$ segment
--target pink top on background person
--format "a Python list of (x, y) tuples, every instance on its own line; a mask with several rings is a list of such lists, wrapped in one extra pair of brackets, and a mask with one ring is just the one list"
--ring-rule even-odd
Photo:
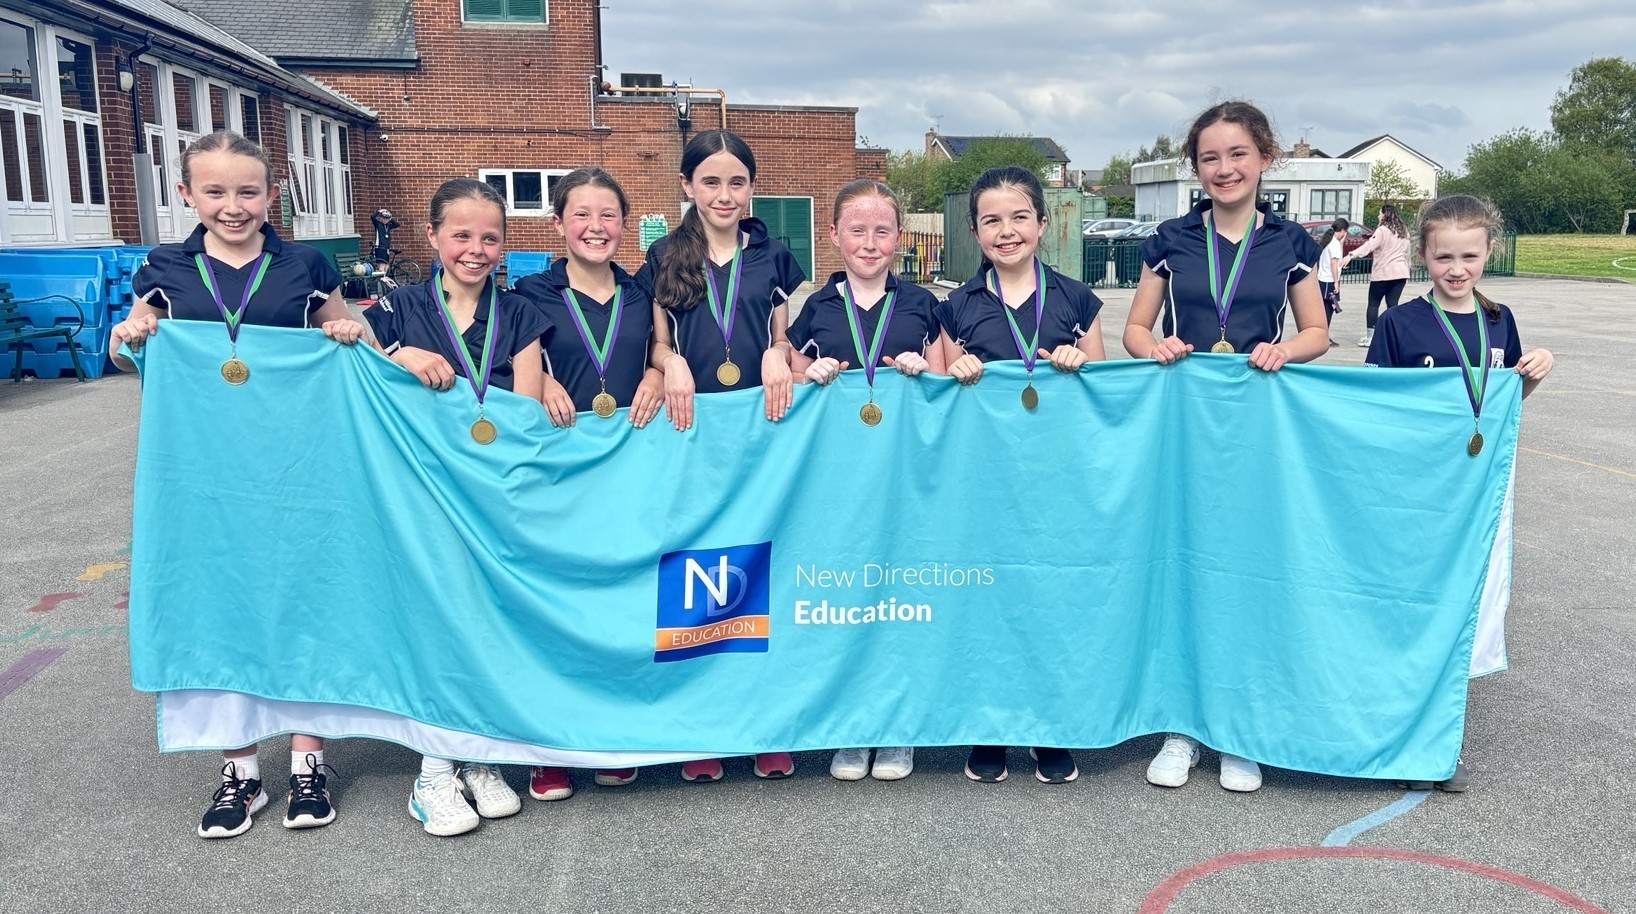
[(1376, 228), (1371, 238), (1350, 253), (1349, 258), (1355, 260), (1374, 254), (1370, 275), (1370, 281), (1383, 281), (1409, 278), (1410, 272), (1409, 256), (1410, 244), (1407, 238), (1396, 234), (1388, 227), (1381, 225)]

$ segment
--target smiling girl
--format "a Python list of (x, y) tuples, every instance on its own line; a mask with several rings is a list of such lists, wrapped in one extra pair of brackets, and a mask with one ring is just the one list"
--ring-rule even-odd
[[(132, 278), (136, 301), (128, 318), (112, 329), (113, 345), (126, 344), (137, 351), (165, 318), (226, 323), (222, 380), (230, 384), (252, 383), (251, 367), (237, 357), (236, 341), (240, 324), (297, 328), (319, 327), (329, 337), (350, 345), (363, 335), (364, 327), (351, 319), (340, 293), (341, 276), (326, 256), (309, 246), (283, 241), (265, 221), (276, 192), (271, 163), (261, 148), (238, 134), (221, 131), (194, 140), (181, 157), (181, 181), (176, 190), (198, 214), (201, 223), (184, 243), (156, 246)], [(227, 838), (246, 832), (269, 799), (263, 790), (256, 744), (224, 752), (220, 784), (196, 832), (202, 838)], [(322, 739), (298, 733), (291, 738), (291, 772), (286, 828), (308, 828), (330, 824), (336, 816), (327, 791)], [(131, 361), (116, 353), (113, 361), (124, 370), (135, 370)]]
[[(1321, 249), (1300, 224), (1284, 220), (1258, 200), (1261, 177), (1282, 154), (1264, 112), (1243, 101), (1230, 101), (1209, 108), (1194, 121), (1183, 148), (1207, 196), (1183, 216), (1166, 221), (1141, 246), (1143, 270), (1123, 335), (1123, 345), (1132, 356), (1169, 364), (1201, 348), (1216, 353), (1248, 353), (1248, 364), (1270, 373), (1291, 362), (1308, 362), (1329, 350), (1327, 324), (1314, 269)], [(1176, 788), (1185, 783), (1200, 757), (1198, 741), (1184, 734), (1170, 734), (1146, 773), (1149, 783)], [(1223, 752), (1219, 783), (1228, 790), (1245, 792), (1259, 789), (1263, 779), (1258, 763)], [(1293, 309), (1298, 332), (1292, 339), (1283, 339), (1284, 318)], [(1162, 309), (1163, 339), (1152, 331)]]
[[(425, 283), (396, 289), (366, 312), (380, 349), (431, 389), (445, 392), (462, 380), (471, 386), (480, 405), (490, 385), (538, 400), (541, 396), (543, 371), (539, 338), (552, 329), (549, 321), (522, 295), (499, 291), (492, 274), (501, 257), (506, 231), (504, 202), (490, 185), (467, 177), (446, 181), (432, 197), (426, 235), (439, 264)], [(520, 811), (520, 799), (502, 777), (497, 766), (424, 756), (407, 808), (428, 833), (439, 836), (456, 835), (477, 828), (480, 818), (501, 818)], [(481, 419), (472, 426), (472, 436), (481, 446), (506, 433)], [(471, 792), (476, 810), (463, 794)]]
[(652, 293), (655, 335), (651, 364), (663, 372), (666, 412), (678, 431), (691, 427), (693, 394), (763, 387), (765, 418), (777, 422), (790, 406), (792, 396), (791, 347), (786, 335), (789, 297), (807, 277), (785, 245), (769, 236), (764, 222), (749, 215), (757, 166), (751, 150), (739, 136), (727, 130), (708, 130), (692, 138), (683, 153), (679, 178), (684, 194), (692, 203), (678, 229), (652, 245), (637, 279)]

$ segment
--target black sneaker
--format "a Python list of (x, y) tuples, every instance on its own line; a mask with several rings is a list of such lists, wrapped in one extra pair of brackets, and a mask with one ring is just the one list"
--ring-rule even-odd
[(223, 766), (223, 781), (213, 795), (211, 805), (204, 815), (197, 830), (198, 836), (206, 839), (229, 838), (239, 835), (250, 829), (253, 823), (253, 814), (263, 808), (268, 801), (259, 779), (240, 779), (236, 777), (236, 767), (230, 762)]
[(1452, 793), (1464, 793), (1469, 787), (1469, 776), (1463, 759), (1459, 759), (1453, 775), (1447, 780), (1436, 782), (1435, 787), (1440, 791)]
[[(326, 764), (316, 765), (313, 774), (292, 774), (290, 778), (289, 805), (283, 824), (287, 829), (297, 829), (321, 827), (334, 821), (336, 814), (326, 790), (326, 776), (321, 769), (335, 770)], [(315, 756), (309, 754), (306, 760), (310, 767), (316, 761)]]
[(972, 780), (987, 783), (997, 783), (1005, 780), (1008, 775), (1006, 755), (1006, 746), (974, 746), (969, 754), (965, 769), (966, 776)]
[(1077, 767), (1069, 750), (1057, 748), (1036, 747), (1030, 750), (1030, 755), (1036, 760), (1036, 776), (1039, 781), (1050, 784), (1059, 784), (1071, 782), (1077, 779), (1078, 773)]

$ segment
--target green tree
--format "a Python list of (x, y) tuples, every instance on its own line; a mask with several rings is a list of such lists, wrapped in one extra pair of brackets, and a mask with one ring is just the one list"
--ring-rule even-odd
[(1537, 133), (1526, 128), (1519, 128), (1471, 146), (1466, 157), (1464, 174), (1451, 179), (1443, 189), (1449, 193), (1467, 193), (1487, 198), (1504, 213), (1509, 223), (1521, 233), (1539, 233), (1547, 231), (1547, 201), (1532, 176), (1538, 174), (1553, 144), (1550, 135)]
[[(1128, 155), (1116, 154), (1111, 156), (1103, 170), (1101, 184), (1105, 186), (1129, 184), (1131, 167), (1134, 160)], [(1107, 214), (1111, 216), (1134, 217), (1134, 197), (1126, 195), (1106, 195), (1108, 207)]]
[(886, 183), (897, 193), (906, 212), (931, 213), (943, 211), (944, 201), (942, 187), (938, 174), (942, 161), (933, 159), (922, 152), (907, 151), (888, 154), (886, 170)]
[(967, 192), (981, 173), (992, 167), (1017, 165), (1033, 172), (1044, 180), (1049, 162), (1028, 138), (1016, 136), (1001, 136), (977, 139), (968, 144), (957, 159), (940, 163), (938, 170), (938, 180), (942, 194)]
[(1636, 166), (1636, 63), (1623, 58), (1607, 57), (1590, 60), (1571, 71), (1569, 88), (1557, 93), (1551, 107), (1552, 125), (1558, 135), (1568, 144), (1585, 146), (1617, 155)]
[(1132, 161), (1137, 163), (1168, 159), (1177, 157), (1182, 154), (1180, 144), (1168, 135), (1158, 135), (1151, 146), (1144, 146), (1139, 149)]
[(1469, 193), (1488, 198), (1500, 208), (1513, 228), (1524, 233), (1582, 232), (1611, 232), (1619, 230), (1625, 201), (1636, 188), (1636, 168), (1619, 155), (1577, 143), (1561, 141), (1553, 135), (1520, 128), (1470, 147), (1464, 174), (1450, 179), (1444, 190), (1450, 193)]
[(1385, 160), (1373, 163), (1368, 184), (1365, 190), (1365, 201), (1386, 202), (1397, 202), (1426, 199), (1427, 194), (1415, 184), (1408, 176), (1405, 168), (1395, 161)]

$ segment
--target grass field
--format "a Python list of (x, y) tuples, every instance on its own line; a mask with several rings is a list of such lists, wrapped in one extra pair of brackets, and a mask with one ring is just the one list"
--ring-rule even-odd
[(1562, 275), (1609, 277), (1636, 283), (1636, 235), (1522, 235), (1517, 238), (1516, 270), (1520, 272)]

